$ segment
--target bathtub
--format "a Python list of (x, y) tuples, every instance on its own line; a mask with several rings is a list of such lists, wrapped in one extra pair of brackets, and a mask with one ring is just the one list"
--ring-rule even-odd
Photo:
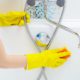
[[(46, 68), (46, 74), (48, 78), (48, 80), (80, 80), (80, 49), (78, 47), (78, 38), (74, 35), (67, 32), (61, 29), (59, 29), (55, 37), (55, 38), (50, 47), (50, 49), (62, 47), (67, 46), (67, 48), (71, 51), (72, 55), (68, 61), (62, 66), (58, 68), (54, 69)], [(25, 27), (24, 27), (12, 26), (14, 27), (0, 28), (0, 36), (3, 41), (7, 54), (12, 54), (16, 55), (23, 54), (23, 55), (25, 54), (37, 52), (37, 50), (30, 38), (26, 31)], [(36, 80), (39, 74), (41, 69), (36, 69), (29, 71), (26, 70), (26, 72), (23, 68), (19, 68), (17, 69), (0, 69), (0, 80)], [(75, 21), (64, 21), (61, 23), (67, 26), (77, 32), (80, 33), (80, 29), (79, 25), (80, 27), (79, 21), (73, 22)], [(42, 77), (41, 80), (44, 80), (44, 77)]]

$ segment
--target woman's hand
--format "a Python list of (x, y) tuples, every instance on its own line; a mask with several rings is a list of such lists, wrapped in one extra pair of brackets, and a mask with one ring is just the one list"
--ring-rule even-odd
[(26, 61), (26, 57), (23, 55), (7, 55), (3, 44), (1, 40), (0, 41), (0, 67), (3, 68), (17, 68), (24, 67), (26, 64), (27, 66)]

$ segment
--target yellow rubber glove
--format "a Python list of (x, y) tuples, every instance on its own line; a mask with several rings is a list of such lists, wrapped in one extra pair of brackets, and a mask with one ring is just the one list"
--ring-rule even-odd
[(9, 12), (5, 14), (0, 14), (0, 26), (3, 27), (15, 25), (21, 26), (24, 25), (24, 16), (26, 16), (26, 23), (29, 23), (30, 21), (30, 15), (26, 12), (22, 12), (12, 11), (14, 12)]
[(52, 50), (48, 50), (50, 51), (47, 50), (42, 52), (45, 54), (47, 62), (45, 63), (44, 67), (55, 68), (56, 68), (64, 64), (70, 56), (72, 54), (65, 48), (61, 49), (60, 48), (58, 52), (58, 49)]
[(65, 63), (70, 56), (72, 54), (65, 48), (61, 48), (59, 49), (51, 50), (47, 50), (40, 52), (42, 53), (32, 54), (27, 54), (26, 56), (27, 62), (27, 66), (25, 68), (29, 69), (28, 70), (36, 68), (45, 67), (55, 68), (60, 66)]

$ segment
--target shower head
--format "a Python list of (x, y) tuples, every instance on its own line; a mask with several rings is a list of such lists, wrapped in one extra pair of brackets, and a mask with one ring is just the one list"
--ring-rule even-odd
[(35, 4), (35, 0), (27, 0), (27, 4), (31, 6), (34, 6)]
[(56, 4), (60, 7), (63, 7), (65, 3), (65, 0), (57, 0)]

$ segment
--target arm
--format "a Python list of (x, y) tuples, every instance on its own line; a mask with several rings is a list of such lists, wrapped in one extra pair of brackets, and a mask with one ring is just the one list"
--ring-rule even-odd
[(26, 57), (23, 55), (7, 55), (2, 42), (0, 39), (0, 67), (3, 68), (15, 68), (24, 67), (26, 64), (27, 66), (26, 61)]
[(0, 42), (0, 67), (3, 68), (15, 68), (26, 67), (24, 68), (30, 70), (31, 69), (44, 67), (55, 68), (60, 66), (65, 63), (70, 56), (71, 54), (66, 48), (56, 49), (42, 51), (41, 53), (37, 53), (36, 55), (36, 53), (32, 54), (26, 54), (25, 56), (23, 55), (7, 55), (5, 51), (4, 47), (1, 41)]

